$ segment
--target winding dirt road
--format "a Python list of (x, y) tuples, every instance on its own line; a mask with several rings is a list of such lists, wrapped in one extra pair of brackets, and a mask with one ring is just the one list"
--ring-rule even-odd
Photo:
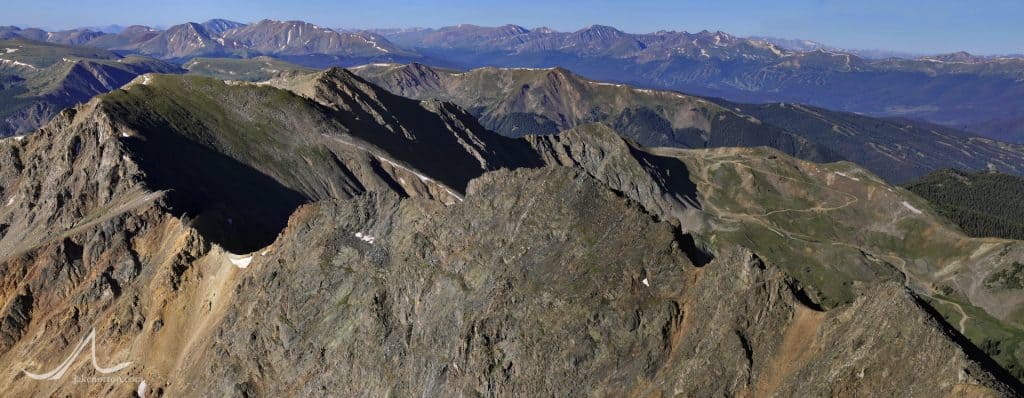
[[(808, 182), (760, 169), (756, 169), (736, 160), (718, 159), (709, 165), (704, 158), (699, 158), (701, 177), (706, 190), (707, 196), (711, 196), (715, 189), (722, 189), (713, 183), (710, 177), (710, 171), (727, 164), (749, 169), (751, 172), (764, 174), (829, 190), (847, 197), (848, 201), (840, 205), (832, 206), (825, 206), (819, 205), (803, 209), (776, 209), (757, 215), (727, 211), (719, 208), (709, 201), (705, 203), (707, 209), (720, 217), (736, 221), (745, 220), (756, 223), (784, 238), (802, 241), (809, 243), (824, 243), (812, 237), (779, 229), (769, 222), (761, 218), (776, 214), (786, 212), (819, 212), (836, 211), (850, 206), (860, 201), (857, 196), (837, 189)], [(970, 318), (960, 304), (937, 296), (933, 292), (927, 291), (926, 284), (920, 283), (918, 288), (913, 282), (913, 275), (907, 271), (906, 260), (897, 256), (893, 253), (876, 254), (862, 247), (842, 242), (827, 242), (834, 245), (844, 246), (877, 256), (899, 264), (898, 269), (904, 277), (904, 287), (922, 296), (948, 304), (957, 310), (961, 316), (958, 325), (959, 333), (964, 334), (966, 330), (966, 323)], [(836, 172), (837, 175), (857, 181), (860, 179)]]

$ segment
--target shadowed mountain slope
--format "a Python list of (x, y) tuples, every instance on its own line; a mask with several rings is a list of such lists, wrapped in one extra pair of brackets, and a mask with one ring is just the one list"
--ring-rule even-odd
[(948, 128), (919, 123), (882, 119), (791, 104), (745, 105), (690, 96), (674, 92), (650, 90), (588, 80), (562, 69), (512, 69), (484, 68), (463, 72), (418, 65), (379, 65), (353, 67), (354, 72), (398, 94), (419, 99), (435, 98), (456, 103), (477, 115), (485, 126), (505, 135), (550, 134), (581, 124), (599, 122), (612, 126), (621, 134), (647, 146), (707, 147), (768, 146), (807, 160), (819, 161), (851, 160), (894, 182), (904, 182), (944, 167), (983, 170), (992, 167), (1014, 174), (1024, 173), (1024, 146), (1007, 144), (958, 132)]
[(771, 126), (766, 126), (748, 116), (724, 108), (703, 99), (670, 92), (658, 92), (587, 80), (561, 68), (545, 69), (509, 69), (487, 68), (464, 72), (432, 68), (418, 63), (405, 66), (380, 64), (355, 67), (352, 71), (397, 94), (418, 99), (434, 98), (458, 104), (476, 114), (484, 125), (504, 135), (551, 134), (582, 124), (601, 122), (612, 126), (623, 135), (649, 146), (713, 147), (722, 146), (773, 146), (794, 155), (820, 161), (836, 160), (840, 157), (825, 148)]
[(137, 57), (121, 57), (108, 51), (35, 42), (24, 40), (0, 40), (0, 137), (28, 133), (39, 128), (63, 109), (85, 101), (96, 95), (114, 90), (142, 74), (151, 72), (166, 73), (176, 73), (180, 69), (169, 64), (152, 59)]
[[(329, 84), (340, 102), (343, 98), (350, 108), (343, 113), (284, 90), (241, 83), (230, 84), (208, 78), (147, 75), (89, 105), (104, 119), (104, 130), (119, 129), (119, 149), (130, 154), (149, 190), (167, 192), (165, 199), (176, 215), (195, 218), (199, 230), (210, 235), (210, 239), (236, 251), (268, 244), (283, 227), (286, 219), (302, 202), (330, 198), (346, 198), (369, 190), (382, 189), (405, 195), (436, 195), (448, 202), (460, 199), (468, 180), (491, 168), (540, 164), (524, 142), (519, 145), (524, 158), (493, 157), (486, 147), (509, 141), (466, 121), (462, 114), (450, 114), (442, 104), (420, 103), (381, 91), (370, 94), (360, 91), (371, 87), (354, 85), (357, 79), (341, 70), (326, 71), (315, 85)], [(11, 245), (28, 243), (36, 228), (20, 212), (8, 214), (10, 232), (25, 228), (25, 235), (7, 235), (3, 241)], [(387, 107), (400, 108), (406, 113), (387, 124), (368, 116)], [(394, 157), (414, 152), (415, 142), (430, 139), (429, 159), (423, 156)], [(82, 138), (69, 143), (72, 152), (81, 152)], [(415, 131), (395, 129), (395, 126), (417, 126)], [(52, 212), (78, 211), (55, 207)], [(427, 177), (421, 169), (438, 172)], [(22, 198), (35, 194), (24, 190)]]

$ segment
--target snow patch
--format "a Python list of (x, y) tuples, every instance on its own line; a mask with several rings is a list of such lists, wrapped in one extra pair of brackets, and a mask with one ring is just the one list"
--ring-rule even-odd
[(905, 207), (915, 214), (922, 214), (922, 211), (916, 208), (904, 200), (902, 203), (904, 207)]
[(650, 285), (648, 278), (644, 278), (642, 281), (642, 282), (644, 285), (649, 287)]
[(16, 48), (5, 48), (5, 53), (13, 53), (18, 51), (20, 49)]
[(12, 196), (8, 201), (6, 205), (7, 206), (11, 206), (14, 202), (16, 198), (16, 196)]
[(151, 81), (151, 76), (148, 74), (147, 74), (143, 76), (144, 79), (142, 83), (144, 85), (149, 85), (149, 84)]
[(244, 257), (236, 258), (229, 258), (230, 262), (240, 269), (244, 269), (248, 267), (252, 260), (252, 255)]
[(126, 132), (123, 132), (119, 135), (121, 135), (121, 137), (127, 138), (131, 136)]
[(836, 172), (836, 174), (847, 178), (856, 181), (860, 181), (860, 179), (856, 177), (851, 176), (843, 172)]
[(0, 59), (0, 64), (16, 66), (25, 67), (32, 69), (37, 69), (35, 66), (25, 63), (17, 61), (5, 59)]
[(591, 84), (599, 86), (608, 86), (620, 88), (626, 88), (636, 92), (647, 94), (671, 94), (676, 97), (686, 99), (687, 97), (683, 95), (666, 91), (660, 91), (648, 89), (638, 88), (622, 84), (611, 83), (595, 81), (590, 81)]
[(371, 63), (373, 64), (368, 64), (352, 67), (348, 69), (352, 70), (356, 70), (363, 69), (369, 67), (387, 67), (400, 66), (402, 65), (391, 63)]
[[(404, 170), (413, 174), (419, 178), (421, 182), (427, 183), (428, 182), (435, 182), (432, 178), (426, 176), (406, 167), (400, 165), (388, 159), (383, 157), (377, 156), (377, 158), (387, 163), (396, 168)], [(439, 184), (447, 193), (454, 197), (460, 202), (464, 200), (461, 196), (442, 184)]]
[(940, 64), (965, 64), (966, 62), (951, 61), (947, 61), (933, 58), (922, 58), (921, 60), (923, 61)]
[(144, 380), (142, 380), (139, 385), (137, 389), (137, 394), (140, 398), (144, 398), (145, 397), (145, 393), (147, 389), (147, 382)]
[(376, 238), (368, 234), (364, 234), (361, 232), (356, 232), (355, 235), (358, 238), (372, 245), (374, 242)]
[[(421, 181), (428, 182), (432, 182), (432, 179), (413, 170), (404, 166), (398, 164), (386, 158), (376, 154), (370, 149), (362, 145), (333, 137), (336, 140), (346, 145), (352, 146), (361, 150), (365, 151), (379, 160), (386, 162), (392, 166), (416, 175)], [(436, 183), (449, 194), (460, 202), (464, 201), (463, 197), (443, 184), (441, 183)], [(265, 83), (256, 83), (259, 84), (267, 84)], [(322, 135), (326, 136), (328, 135), (324, 134)]]
[(357, 36), (365, 42), (369, 44), (376, 49), (385, 53), (390, 53), (390, 51), (386, 49), (379, 46), (376, 41), (368, 39), (362, 36)]
[(16, 141), (21, 141), (26, 137), (23, 135), (21, 136), (16, 136), (12, 138)]

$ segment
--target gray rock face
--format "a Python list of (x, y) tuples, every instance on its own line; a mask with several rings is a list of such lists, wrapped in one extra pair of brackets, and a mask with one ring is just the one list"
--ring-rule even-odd
[(696, 186), (690, 181), (686, 165), (677, 159), (659, 156), (645, 151), (635, 144), (621, 137), (609, 127), (597, 123), (568, 130), (558, 135), (525, 137), (542, 157), (546, 164), (578, 168), (606, 184), (612, 189), (635, 201), (662, 220), (677, 222), (686, 231), (699, 230), (701, 222), (699, 197)]
[(117, 208), (129, 208), (143, 201), (146, 193), (139, 184), (141, 176), (135, 164), (125, 158), (126, 154), (119, 142), (112, 137), (114, 133), (109, 119), (101, 114), (96, 114), (95, 103), (78, 109), (64, 111), (51, 123), (28, 139), (21, 141), (10, 139), (0, 145), (7, 146), (9, 155), (0, 160), (0, 165), (6, 205), (0, 212), (0, 224), (7, 225), (6, 232), (0, 239), (0, 251), (10, 255), (21, 253), (49, 240), (58, 239), (62, 234), (88, 225), (109, 215)]
[[(682, 215), (702, 206), (680, 176), (687, 168), (671, 167), (611, 133), (583, 128), (557, 139), (541, 137), (517, 141), (487, 136), (448, 103), (419, 104), (421, 111), (340, 76), (324, 76), (306, 98), (266, 86), (230, 86), (206, 79), (159, 77), (67, 112), (26, 141), (0, 141), (0, 193), (17, 204), (0, 209), (6, 231), (0, 240), (0, 367), (44, 374), (64, 362), (94, 329), (99, 367), (131, 362), (116, 374), (132, 383), (73, 383), (73, 376), (98, 376), (91, 360), (77, 359), (59, 381), (38, 381), (19, 371), (0, 374), (0, 389), (15, 396), (128, 395), (144, 387), (147, 396), (424, 395), (436, 396), (719, 395), (1009, 396), (1015, 386), (897, 283), (879, 283), (849, 304), (822, 311), (807, 300), (801, 284), (745, 248), (724, 241), (713, 245), (714, 258), (697, 256)], [(177, 192), (202, 204), (238, 185), (241, 166), (252, 181), (287, 189), (301, 196), (277, 235), (255, 246), (242, 229), (210, 229), (204, 221), (267, 199), (247, 190), (210, 213), (182, 212)], [(422, 171), (430, 160), (473, 168), (443, 177)], [(186, 174), (195, 184), (155, 176), (187, 172), (183, 158), (208, 174)], [(454, 191), (447, 177), (474, 174), (462, 190)], [(419, 145), (439, 146), (405, 160), (398, 155)], [(223, 235), (243, 237), (246, 250), (239, 253)], [(246, 116), (281, 115), (272, 109), (289, 109), (280, 119), (252, 121)], [(334, 138), (357, 141), (362, 147), (336, 144)], [(518, 157), (528, 147), (532, 162)]]
[[(825, 394), (958, 393), (991, 382), (978, 365), (967, 359), (934, 322), (898, 284), (879, 286), (874, 294), (845, 309), (824, 313), (805, 307), (794, 293), (792, 281), (748, 252), (732, 248), (703, 269), (687, 262), (669, 226), (651, 221), (643, 212), (585, 176), (559, 168), (490, 174), (473, 184), (466, 203), (446, 209), (420, 201), (399, 202), (388, 196), (371, 196), (353, 204), (320, 204), (293, 218), (291, 227), (309, 234), (282, 236), (269, 259), (260, 259), (236, 299), (238, 316), (229, 312), (204, 351), (223, 353), (202, 359), (192, 373), (198, 382), (185, 388), (184, 393), (251, 391), (264, 395), (350, 390), (354, 385), (361, 395), (677, 395), (816, 395)], [(891, 343), (897, 337), (938, 347), (935, 351)], [(353, 237), (360, 230), (378, 237), (372, 246)], [(292, 246), (292, 239), (326, 249), (310, 251), (308, 244)], [(257, 331), (234, 326), (266, 325)], [(924, 371), (913, 364), (930, 363)], [(300, 386), (289, 381), (308, 380)]]
[[(57, 319), (54, 331), (98, 323), (106, 348), (136, 361), (131, 372), (165, 395), (332, 395), (344, 390), (359, 395), (683, 395), (957, 394), (965, 392), (996, 394), (1009, 391), (966, 355), (899, 284), (883, 285), (851, 306), (820, 313), (801, 302), (791, 279), (740, 248), (722, 248), (714, 261), (701, 269), (688, 262), (670, 225), (653, 221), (650, 216), (590, 178), (562, 167), (487, 174), (472, 185), (465, 202), (449, 207), (425, 199), (402, 199), (392, 194), (371, 194), (346, 202), (322, 202), (304, 207), (293, 216), (285, 233), (244, 269), (237, 269), (217, 250), (183, 248), (175, 258), (188, 260), (178, 288), (158, 275), (174, 275), (175, 268), (160, 267), (153, 254), (139, 256), (144, 265), (135, 277), (116, 266), (108, 275), (119, 282), (118, 294), (107, 284), (81, 300), (104, 302), (106, 310)], [(74, 385), (43, 384), (23, 378), (5, 381), (16, 391), (41, 395), (82, 390)], [(40, 355), (50, 338), (17, 350)], [(104, 267), (103, 261), (88, 255), (81, 263)], [(5, 363), (21, 362), (14, 355), (4, 355)], [(356, 235), (375, 237), (371, 245)], [(53, 350), (55, 359), (70, 348)], [(69, 332), (67, 347), (77, 342)]]

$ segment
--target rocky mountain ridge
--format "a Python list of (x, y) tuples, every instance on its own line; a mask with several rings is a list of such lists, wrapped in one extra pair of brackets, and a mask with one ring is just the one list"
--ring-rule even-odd
[(184, 64), (195, 57), (245, 58), (267, 56), (309, 67), (353, 66), (371, 62), (420, 62), (438, 66), (470, 69), (485, 66), (522, 67), (563, 67), (595, 80), (679, 91), (745, 103), (787, 102), (874, 116), (923, 120), (1009, 142), (1024, 143), (1024, 115), (1020, 111), (1024, 58), (1017, 56), (976, 56), (963, 52), (915, 57), (863, 57), (854, 52), (795, 42), (790, 49), (777, 40), (739, 37), (718, 31), (685, 32), (665, 31), (641, 34), (627, 33), (608, 26), (595, 25), (568, 33), (546, 28), (529, 29), (515, 25), (489, 27), (466, 24), (436, 29), (328, 29), (307, 22), (264, 20), (248, 24), (215, 19), (204, 23), (185, 23), (161, 30), (135, 25), (113, 34), (88, 29), (48, 32), (40, 29), (0, 28), (0, 37), (15, 37), (140, 54)]
[(722, 32), (659, 32), (644, 34), (625, 33), (611, 27), (595, 25), (573, 32), (561, 32), (540, 28), (531, 30), (512, 25), (493, 27), (461, 25), (436, 29), (375, 31), (397, 43), (434, 59), (444, 59), (463, 69), (491, 66), (544, 68), (562, 66), (595, 80), (618, 82), (644, 87), (678, 90), (697, 95), (719, 97), (738, 102), (792, 102), (876, 116), (913, 118), (969, 130), (998, 139), (1020, 142), (1022, 131), (1019, 121), (1024, 58), (1012, 56), (976, 57), (964, 53), (911, 58), (866, 59), (851, 52), (813, 46), (806, 49), (779, 47), (771, 40), (738, 37)]
[(419, 62), (465, 69), (487, 66), (522, 67), (565, 67), (592, 79), (680, 91), (748, 103), (791, 102), (875, 116), (912, 118), (975, 132), (991, 138), (1020, 143), (1024, 141), (1020, 96), (1024, 58), (1017, 56), (977, 56), (964, 52), (923, 56), (896, 56), (836, 49), (812, 43), (730, 35), (722, 31), (627, 33), (610, 26), (594, 25), (570, 33), (546, 28), (530, 29), (515, 25), (492, 27), (465, 24), (435, 29), (326, 29), (307, 22), (264, 20), (248, 24), (217, 19), (201, 23), (185, 23), (161, 30), (135, 25), (112, 34), (85, 28), (54, 32), (31, 28), (1, 27), (0, 38), (20, 37), (31, 40), (101, 48), (146, 55), (182, 63), (196, 57), (238, 57), (271, 56), (310, 67), (351, 66), (369, 62)]
[(818, 162), (852, 160), (893, 182), (905, 182), (944, 167), (982, 170), (993, 168), (1016, 174), (1024, 173), (1024, 147), (1001, 143), (939, 126), (910, 121), (879, 119), (796, 104), (773, 104), (751, 105), (693, 96), (671, 91), (653, 90), (590, 80), (561, 68), (482, 68), (464, 71), (415, 64), (374, 64), (355, 67), (352, 71), (397, 94), (418, 99), (438, 99), (455, 103), (473, 112), (487, 128), (512, 137), (530, 134), (551, 134), (587, 123), (603, 123), (643, 145), (690, 148), (770, 146), (791, 155)]
[[(730, 185), (728, 168), (745, 163), (817, 183), (836, 178), (813, 172), (812, 164), (757, 149), (674, 151), (646, 149), (594, 124), (559, 136), (510, 139), (488, 132), (456, 105), (405, 100), (343, 70), (284, 76), (263, 86), (191, 76), (145, 75), (127, 86), (60, 115), (36, 135), (0, 141), (0, 362), (6, 368), (44, 372), (61, 362), (88, 331), (94, 329), (101, 362), (132, 362), (122, 373), (139, 383), (37, 382), (20, 372), (2, 375), (4, 390), (19, 395), (126, 394), (139, 391), (158, 396), (213, 394), (242, 396), (359, 391), (367, 395), (556, 394), (821, 395), (821, 394), (1010, 396), (1020, 386), (899, 279), (860, 285), (849, 300), (823, 300), (831, 291), (791, 270), (801, 265), (732, 236), (749, 197), (785, 181), (756, 176)], [(846, 170), (866, 187), (888, 186), (863, 170)], [(91, 361), (72, 361), (72, 374), (89, 375)], [(807, 188), (806, 196), (839, 194)]]

